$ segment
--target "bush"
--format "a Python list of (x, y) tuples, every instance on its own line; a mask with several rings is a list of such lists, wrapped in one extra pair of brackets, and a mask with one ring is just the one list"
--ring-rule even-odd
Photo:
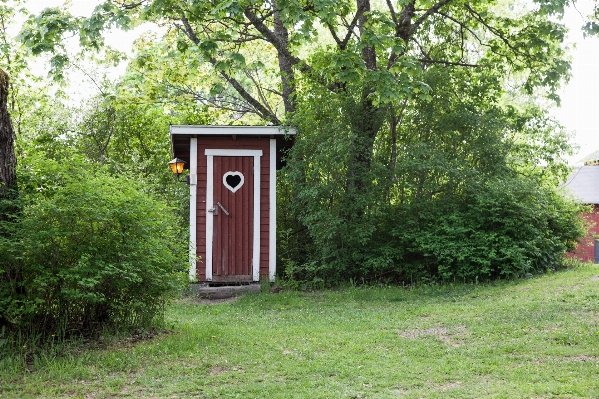
[(4, 260), (11, 256), (13, 264), (18, 265), (18, 275), (2, 277), (0, 319), (13, 328), (37, 334), (55, 334), (63, 337), (75, 333), (89, 334), (107, 326), (122, 329), (148, 327), (159, 320), (169, 293), (179, 286), (186, 267), (186, 237), (176, 224), (171, 209), (148, 194), (148, 189), (136, 181), (123, 177), (112, 176), (102, 170), (93, 172), (81, 162), (64, 165), (54, 161), (29, 161), (20, 176), (22, 213), (14, 239), (4, 241), (2, 251)]
[[(343, 233), (332, 224), (328, 226), (332, 238), (342, 243), (337, 248), (338, 258), (331, 257), (332, 247), (327, 239), (314, 238), (314, 256), (303, 261), (293, 256), (281, 260), (286, 267), (284, 278), (305, 284), (324, 279), (329, 285), (350, 281), (414, 282), (435, 280), (450, 281), (480, 281), (501, 278), (516, 278), (561, 268), (567, 251), (573, 250), (579, 237), (584, 234), (584, 225), (580, 215), (580, 206), (562, 196), (556, 189), (540, 185), (538, 181), (521, 177), (493, 178), (485, 182), (473, 183), (460, 193), (454, 193), (419, 202), (381, 206), (369, 215), (371, 236), (362, 242), (343, 239)], [(293, 247), (290, 242), (285, 247)]]
[(404, 214), (404, 223), (391, 229), (391, 235), (404, 250), (404, 256), (422, 269), (443, 280), (456, 279), (463, 281), (486, 280), (495, 278), (518, 277), (554, 270), (560, 267), (566, 251), (574, 250), (578, 238), (584, 233), (579, 206), (561, 196), (555, 189), (540, 186), (535, 181), (519, 177), (511, 178), (493, 179), (484, 183), (470, 186), (463, 195), (450, 198), (441, 198), (425, 208), (409, 207)]

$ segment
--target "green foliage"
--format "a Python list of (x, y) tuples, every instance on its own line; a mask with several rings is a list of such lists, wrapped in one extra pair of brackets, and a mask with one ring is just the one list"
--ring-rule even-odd
[[(19, 21), (26, 10), (17, 10), (21, 1), (0, 1), (0, 55), (11, 75), (9, 109), (17, 137), (19, 198), (15, 201), (2, 200), (0, 211), (0, 351), (19, 343), (39, 343), (46, 348), (59, 340), (113, 330), (126, 330), (152, 327), (161, 323), (166, 302), (186, 280), (187, 260), (187, 187), (174, 181), (165, 163), (170, 159), (168, 122), (197, 121), (204, 117), (203, 110), (189, 106), (175, 117), (168, 115), (160, 103), (145, 102), (131, 94), (126, 79), (116, 87), (97, 77), (94, 82), (102, 94), (69, 106), (64, 91), (47, 81), (34, 77), (28, 67), (32, 55), (51, 52), (50, 66), (55, 77), (61, 77), (63, 69), (74, 61), (65, 44), (66, 37), (77, 30), (83, 47), (100, 48), (103, 40), (98, 33), (105, 26), (121, 27), (136, 23), (115, 7), (101, 6), (95, 19), (86, 20), (74, 17), (61, 9), (46, 9), (38, 16), (30, 16), (21, 29), (20, 44), (11, 36), (13, 20)], [(106, 51), (109, 61), (120, 60), (120, 55)], [(86, 71), (87, 78), (95, 72)]]
[[(351, 149), (361, 138), (356, 135), (354, 116), (364, 114), (355, 110), (356, 101), (316, 87), (307, 101), (299, 103), (294, 119), (300, 135), (292, 151), (287, 172), (281, 177), (295, 189), (283, 213), (295, 214), (295, 219), (286, 216), (278, 221), (287, 236), (281, 236), (284, 242), (293, 236), (298, 243), (309, 243), (305, 252), (283, 244), (285, 278), (307, 284), (324, 278), (330, 285), (349, 280), (418, 281), (422, 278), (467, 281), (517, 277), (559, 268), (565, 252), (573, 249), (576, 241), (584, 232), (578, 206), (558, 193), (555, 186), (566, 170), (561, 154), (568, 150), (567, 139), (559, 127), (540, 110), (530, 107), (520, 111), (504, 102), (500, 77), (491, 71), (449, 70), (444, 67), (430, 67), (424, 73), (423, 83), (430, 88), (430, 99), (418, 98), (407, 100), (382, 125), (381, 134), (375, 142), (368, 169), (360, 171), (360, 181), (351, 174), (357, 171)], [(347, 190), (352, 179), (355, 191)]]
[(404, 276), (421, 269), (424, 276), (436, 276), (443, 280), (475, 281), (496, 278), (522, 277), (560, 268), (564, 253), (575, 248), (576, 240), (584, 233), (583, 224), (579, 216), (580, 208), (564, 198), (552, 188), (540, 186), (536, 180), (519, 178), (498, 178), (487, 181), (480, 185), (469, 185), (460, 196), (440, 196), (436, 201), (404, 207), (399, 219), (403, 222), (400, 226), (386, 225), (391, 237), (387, 245), (397, 240), (396, 245), (403, 249), (403, 263), (391, 270), (397, 272), (402, 269)]
[(534, 93), (559, 101), (555, 93), (570, 71), (562, 41), (567, 30), (556, 20), (571, 1), (491, 2), (482, 0), (437, 2), (404, 0), (397, 2), (327, 0), (318, 2), (282, 1), (275, 7), (266, 1), (196, 1), (154, 0), (132, 3), (106, 0), (87, 18), (75, 18), (58, 9), (46, 9), (38, 17), (31, 16), (21, 31), (22, 42), (35, 53), (51, 52), (56, 76), (70, 60), (61, 44), (66, 33), (78, 31), (82, 47), (97, 49), (102, 46), (100, 33), (111, 26), (129, 28), (143, 20), (170, 27), (161, 34), (148, 34), (137, 41), (135, 57), (115, 92), (119, 100), (105, 96), (94, 101), (74, 130), (50, 133), (45, 151), (60, 154), (60, 143), (67, 143), (94, 163), (112, 172), (133, 175), (148, 183), (148, 190), (168, 198), (184, 199), (185, 192), (168, 184), (161, 167), (168, 152), (165, 138), (151, 131), (166, 132), (166, 122), (276, 124), (294, 124), (299, 133), (282, 178), (279, 251), (286, 279), (315, 286), (351, 280), (469, 279), (518, 276), (555, 267), (581, 231), (574, 205), (558, 196), (553, 188), (566, 171), (562, 157), (569, 149), (565, 133), (535, 103)]
[(125, 177), (114, 177), (101, 168), (94, 172), (82, 161), (72, 155), (67, 163), (31, 158), (21, 167), (20, 180), (22, 196), (22, 214), (10, 241), (4, 241), (1, 249), (4, 259), (9, 256), (18, 266), (18, 277), (2, 279), (0, 291), (3, 304), (0, 319), (14, 329), (19, 329), (29, 334), (47, 336), (54, 334), (62, 338), (73, 335), (94, 333), (105, 327), (121, 330), (137, 327), (148, 327), (160, 321), (168, 295), (178, 288), (182, 274), (186, 269), (186, 237), (175, 223), (170, 209), (152, 197), (138, 181)]

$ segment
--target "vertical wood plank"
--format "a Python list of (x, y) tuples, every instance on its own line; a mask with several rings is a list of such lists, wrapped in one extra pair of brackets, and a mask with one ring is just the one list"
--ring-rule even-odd
[[(228, 215), (219, 207), (218, 216), (214, 217), (213, 276), (213, 281), (233, 281), (236, 276), (247, 276), (243, 280), (248, 280), (252, 273), (253, 239), (253, 200), (254, 194), (253, 181), (253, 157), (247, 156), (214, 156), (214, 173), (213, 177), (214, 185), (214, 205), (218, 207), (218, 201), (230, 214)], [(228, 172), (241, 172), (244, 177), (244, 184), (234, 193), (223, 184), (223, 176)]]

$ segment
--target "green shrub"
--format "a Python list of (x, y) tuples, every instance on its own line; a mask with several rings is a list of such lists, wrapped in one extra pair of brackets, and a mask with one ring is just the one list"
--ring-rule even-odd
[(456, 279), (461, 281), (486, 280), (494, 278), (519, 277), (560, 268), (565, 252), (575, 249), (576, 240), (584, 233), (579, 206), (561, 196), (555, 189), (540, 186), (535, 181), (519, 177), (511, 178), (493, 179), (481, 184), (472, 184), (463, 195), (446, 198), (441, 197), (436, 201), (427, 204), (425, 208), (417, 206), (407, 207), (403, 215), (403, 222), (391, 229), (391, 235), (404, 250), (404, 258), (411, 259), (419, 268), (443, 280)]
[[(314, 251), (310, 257), (298, 257), (300, 250), (287, 251), (291, 256), (281, 260), (285, 270), (284, 278), (293, 281), (300, 286), (324, 279), (328, 285), (350, 281), (414, 282), (435, 280), (454, 281), (477, 281), (505, 278), (523, 277), (562, 267), (566, 252), (574, 249), (578, 238), (584, 233), (584, 224), (580, 216), (580, 206), (562, 196), (556, 189), (544, 186), (537, 181), (523, 177), (504, 177), (478, 183), (473, 182), (461, 192), (438, 196), (427, 201), (371, 207), (371, 212), (363, 217), (364, 227), (338, 219), (336, 224), (329, 219), (324, 223), (315, 219), (306, 231), (314, 236), (311, 245)], [(292, 248), (295, 241), (287, 237), (282, 248)]]
[(186, 264), (186, 238), (175, 222), (172, 210), (152, 197), (148, 189), (135, 180), (110, 175), (103, 170), (93, 171), (82, 162), (71, 162), (67, 165), (52, 161), (28, 160), (20, 175), (22, 213), (15, 237), (3, 243), (2, 253), (18, 266), (18, 275), (2, 278), (0, 319), (10, 326), (34, 334), (53, 334), (61, 336), (93, 333), (105, 327), (124, 329), (150, 326), (160, 319), (168, 294), (179, 287)]

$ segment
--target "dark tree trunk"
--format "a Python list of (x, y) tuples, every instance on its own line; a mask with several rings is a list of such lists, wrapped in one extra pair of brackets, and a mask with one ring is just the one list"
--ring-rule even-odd
[(280, 11), (278, 10), (276, 1), (273, 2), (274, 12), (274, 34), (278, 39), (280, 43), (280, 48), (277, 49), (278, 53), (278, 62), (281, 75), (282, 89), (282, 95), (286, 114), (287, 113), (291, 113), (295, 111), (295, 99), (293, 98), (295, 90), (295, 77), (293, 67), (295, 65), (293, 58), (288, 50), (288, 31), (281, 19)]
[(348, 174), (349, 180), (348, 184), (350, 187), (355, 185), (360, 192), (362, 188), (360, 176), (370, 170), (374, 144), (377, 135), (384, 121), (384, 111), (385, 110), (373, 105), (370, 99), (364, 98), (361, 102), (353, 105), (350, 110), (350, 120), (353, 137), (352, 141)]
[[(9, 85), (9, 76), (0, 68), (0, 199), (13, 199), (16, 195), (16, 158), (14, 148), (14, 143), (15, 137), (10, 118), (7, 105)], [(0, 215), (0, 218), (5, 218), (5, 215)]]
[[(352, 139), (345, 192), (347, 204), (344, 208), (345, 218), (349, 220), (359, 218), (365, 210), (364, 204), (359, 199), (360, 195), (367, 192), (370, 179), (369, 173), (372, 159), (374, 142), (382, 124), (382, 109), (374, 105), (370, 96), (376, 91), (372, 84), (368, 84), (363, 88), (361, 99), (357, 103), (352, 105), (349, 111), (352, 134)], [(364, 12), (358, 19), (358, 27), (360, 35), (364, 34), (368, 20), (368, 13), (371, 9), (369, 0), (356, 0), (357, 9)], [(377, 61), (375, 49), (366, 45), (362, 50), (362, 59), (366, 68), (370, 70), (377, 70)]]
[[(18, 212), (16, 200), (18, 194), (16, 182), (16, 157), (14, 149), (15, 136), (8, 111), (9, 76), (0, 68), (0, 235), (9, 238), (14, 234), (15, 218)], [(11, 259), (7, 252), (2, 248), (0, 260), (0, 267), (2, 271), (0, 275), (0, 291), (3, 296), (8, 295), (14, 297), (23, 294), (22, 279), (20, 269)], [(0, 326), (4, 326), (9, 324), (5, 313), (6, 309), (0, 309)]]

